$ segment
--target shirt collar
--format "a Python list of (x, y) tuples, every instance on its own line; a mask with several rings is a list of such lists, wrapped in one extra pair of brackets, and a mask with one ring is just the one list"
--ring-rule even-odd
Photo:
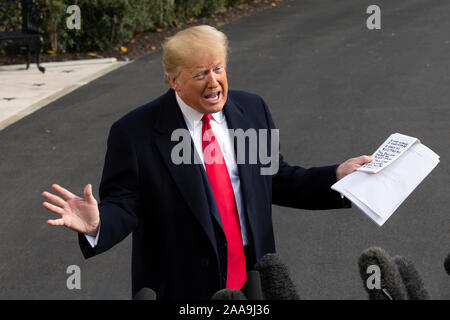
[[(176, 94), (176, 99), (180, 108), (182, 112), (185, 117), (193, 127), (194, 127), (196, 123), (202, 119), (203, 115), (203, 114), (199, 112), (185, 103), (179, 96), (177, 92), (175, 92)], [(211, 114), (213, 119), (220, 124), (222, 121), (224, 116), (223, 111), (222, 109), (221, 111), (214, 113)]]

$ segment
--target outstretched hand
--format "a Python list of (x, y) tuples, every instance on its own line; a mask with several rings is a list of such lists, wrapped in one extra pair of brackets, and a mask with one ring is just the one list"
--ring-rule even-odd
[(365, 155), (358, 157), (349, 159), (338, 166), (337, 170), (336, 171), (337, 180), (341, 179), (347, 175), (353, 172), (366, 163), (373, 161), (373, 158), (370, 156)]
[(50, 211), (60, 215), (62, 218), (47, 220), (47, 224), (54, 226), (64, 226), (75, 231), (94, 236), (97, 234), (100, 218), (97, 201), (92, 194), (92, 185), (88, 184), (84, 189), (84, 199), (77, 196), (66, 189), (54, 183), (52, 187), (54, 191), (60, 194), (63, 198), (45, 191), (41, 194), (44, 198), (53, 203), (43, 202), (43, 206)]

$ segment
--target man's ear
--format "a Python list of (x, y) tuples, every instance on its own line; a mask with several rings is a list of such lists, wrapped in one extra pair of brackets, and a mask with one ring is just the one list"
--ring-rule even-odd
[(175, 77), (173, 77), (167, 76), (167, 79), (169, 84), (172, 88), (174, 91), (178, 91), (178, 84)]

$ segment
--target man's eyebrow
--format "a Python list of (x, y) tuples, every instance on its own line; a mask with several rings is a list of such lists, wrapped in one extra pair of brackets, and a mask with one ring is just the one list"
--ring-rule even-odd
[[(196, 69), (208, 69), (208, 66), (195, 66), (197, 67), (193, 67)], [(223, 63), (219, 62), (215, 64), (211, 67), (216, 67), (220, 65), (223, 65)]]

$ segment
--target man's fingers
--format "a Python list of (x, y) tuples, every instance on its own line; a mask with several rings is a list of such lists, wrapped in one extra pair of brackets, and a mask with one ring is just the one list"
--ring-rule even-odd
[(66, 202), (61, 198), (48, 192), (43, 192), (42, 195), (44, 198), (48, 200), (61, 207), (64, 207), (66, 204)]
[(62, 215), (64, 213), (64, 209), (63, 209), (59, 207), (54, 205), (47, 202), (43, 202), (43, 206), (50, 211), (54, 212), (54, 213)]
[(52, 226), (64, 226), (64, 221), (61, 217), (60, 219), (47, 220), (47, 224), (51, 225)]
[(57, 184), (53, 184), (52, 187), (54, 190), (60, 194), (67, 200), (74, 197), (78, 197), (76, 195), (72, 193), (68, 190), (64, 188)]

